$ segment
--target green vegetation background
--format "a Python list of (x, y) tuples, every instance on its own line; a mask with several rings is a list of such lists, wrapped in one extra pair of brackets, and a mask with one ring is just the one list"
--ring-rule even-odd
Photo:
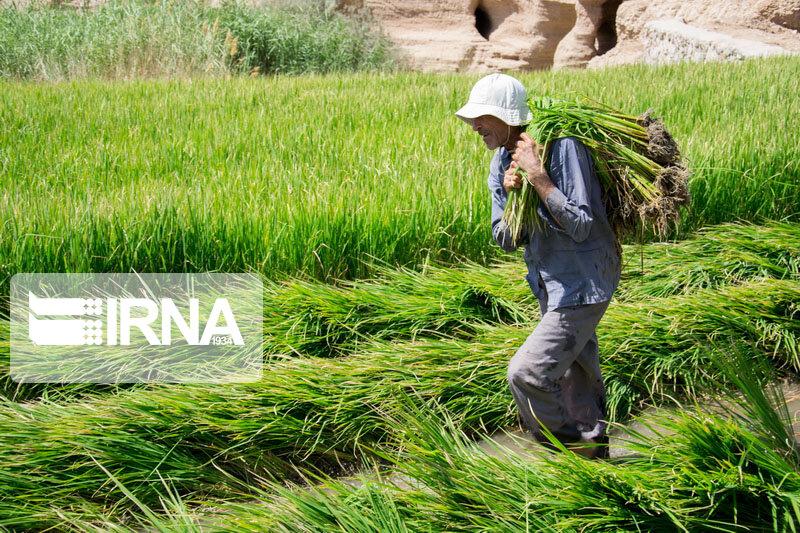
[[(479, 75), (398, 73), (381, 40), (350, 19), (324, 9), (271, 14), (237, 8), (223, 14), (195, 4), (130, 2), (111, 5), (94, 26), (77, 12), (56, 11), (0, 20), (0, 173), (0, 296), (16, 272), (257, 271), (265, 275), (265, 340), (270, 359), (264, 380), (255, 384), (96, 387), (16, 384), (8, 379), (9, 323), (0, 319), (0, 529), (195, 531), (208, 530), (486, 531), (555, 530), (795, 530), (800, 523), (800, 461), (794, 446), (756, 381), (750, 384), (750, 415), (744, 423), (687, 410), (684, 418), (663, 424), (679, 437), (659, 436), (632, 448), (641, 458), (622, 464), (583, 461), (567, 454), (538, 462), (476, 454), (467, 439), (513, 424), (516, 413), (505, 382), (505, 363), (538, 319), (519, 257), (500, 253), (491, 243), (486, 175), (491, 152), (454, 114)], [(746, 380), (750, 369), (764, 363), (795, 373), (800, 366), (799, 270), (800, 254), (799, 59), (779, 58), (730, 64), (622, 67), (599, 72), (515, 73), (534, 94), (584, 94), (635, 114), (652, 108), (678, 140), (692, 167), (692, 207), (672, 236), (679, 241), (626, 248), (624, 279), (600, 332), (611, 420), (623, 420), (648, 403), (664, 404), (677, 395), (693, 397), (715, 385)], [(378, 456), (423, 487), (354, 486), (324, 478)], [(284, 486), (312, 472), (326, 481), (329, 491)], [(717, 367), (735, 353), (732, 372)], [(761, 224), (719, 224), (740, 219)], [(285, 75), (300, 70), (327, 74)]]
[[(445, 260), (466, 257), (483, 263), (499, 253), (490, 241), (487, 169), (491, 156), (474, 133), (452, 114), (465, 100), (476, 75), (399, 73), (391, 75), (368, 74), (283, 76), (226, 79), (140, 80), (125, 82), (79, 81), (57, 84), (0, 83), (0, 216), (4, 222), (0, 253), (0, 277), (5, 287), (14, 272), (147, 271), (258, 271), (271, 278), (282, 273), (305, 273), (319, 279), (368, 276), (364, 261), (370, 257), (406, 266), (421, 263), (426, 257)], [(678, 236), (703, 225), (741, 219), (797, 220), (800, 177), (800, 59), (784, 58), (742, 63), (653, 67), (631, 66), (599, 72), (523, 73), (518, 75), (533, 94), (585, 94), (634, 114), (653, 108), (678, 140), (693, 169), (691, 212), (685, 214)]]

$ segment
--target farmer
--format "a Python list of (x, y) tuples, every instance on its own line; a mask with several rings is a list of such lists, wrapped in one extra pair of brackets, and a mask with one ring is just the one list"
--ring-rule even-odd
[[(605, 417), (606, 394), (599, 363), (596, 327), (607, 308), (619, 281), (621, 261), (615, 237), (607, 219), (590, 153), (581, 142), (572, 137), (558, 138), (549, 148), (549, 168), (540, 163), (548, 154), (523, 131), (532, 116), (526, 104), (526, 89), (516, 78), (502, 74), (491, 74), (479, 80), (472, 89), (468, 103), (456, 112), (456, 116), (468, 123), (483, 138), (488, 150), (496, 150), (490, 165), (488, 181), (492, 202), (492, 235), (503, 251), (512, 252), (522, 245), (528, 272), (526, 278), (541, 307), (541, 321), (509, 362), (507, 379), (522, 420), (535, 439), (547, 448), (554, 448), (540, 430), (542, 424), (572, 450), (587, 457), (604, 458), (609, 456)], [(502, 217), (509, 191), (522, 186), (522, 177), (515, 172), (523, 169), (541, 200), (537, 211), (545, 227), (524, 231), (519, 241), (514, 241)]]

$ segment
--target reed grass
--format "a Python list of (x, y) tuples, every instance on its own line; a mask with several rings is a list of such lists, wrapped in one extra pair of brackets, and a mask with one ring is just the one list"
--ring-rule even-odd
[(376, 23), (364, 14), (336, 12), (322, 2), (310, 0), (257, 7), (240, 2), (226, 2), (215, 8), (206, 2), (182, 1), (117, 1), (100, 4), (89, 9), (35, 5), (18, 8), (8, 2), (0, 7), (0, 78), (51, 81), (87, 78), (130, 79), (140, 77), (228, 76), (232, 74), (254, 75), (275, 73), (330, 72), (369, 70), (392, 70), (397, 64), (398, 57)]

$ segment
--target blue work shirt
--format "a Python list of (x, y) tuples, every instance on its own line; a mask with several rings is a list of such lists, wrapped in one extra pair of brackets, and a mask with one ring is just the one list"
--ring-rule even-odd
[[(546, 301), (546, 312), (561, 307), (610, 301), (619, 281), (621, 262), (614, 234), (608, 221), (602, 199), (601, 187), (595, 173), (591, 155), (585, 145), (573, 137), (565, 137), (554, 140), (551, 147), (549, 175), (555, 187), (544, 202), (539, 202), (538, 213), (545, 227), (523, 232), (520, 242), (512, 242), (510, 231), (501, 219), (507, 200), (507, 192), (503, 186), (504, 174), (512, 161), (510, 153), (503, 147), (499, 148), (492, 159), (488, 181), (492, 199), (492, 235), (503, 250), (511, 252), (524, 245), (524, 258), (528, 269), (527, 280), (533, 293), (541, 302)], [(541, 277), (544, 288), (538, 283)]]

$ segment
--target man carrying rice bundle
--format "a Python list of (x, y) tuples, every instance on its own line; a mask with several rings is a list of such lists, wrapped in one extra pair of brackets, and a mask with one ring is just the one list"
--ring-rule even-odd
[[(483, 138), (488, 150), (496, 150), (490, 165), (488, 183), (492, 200), (492, 231), (494, 239), (503, 250), (512, 252), (522, 245), (528, 272), (526, 278), (539, 303), (542, 315), (539, 323), (509, 362), (508, 382), (522, 420), (535, 439), (549, 448), (554, 448), (541, 431), (540, 424), (575, 452), (593, 458), (608, 457), (605, 389), (599, 363), (596, 328), (607, 308), (620, 279), (621, 260), (616, 239), (604, 207), (601, 189), (589, 149), (575, 137), (559, 137), (552, 142), (547, 154), (523, 131), (531, 118), (525, 87), (512, 76), (492, 73), (478, 81), (471, 91), (468, 103), (456, 112), (456, 116), (468, 123)], [(539, 222), (536, 227), (513, 232), (502, 217), (511, 190), (522, 187), (522, 179), (528, 179), (538, 197), (536, 208)], [(549, 171), (541, 162), (549, 156)], [(519, 168), (527, 174), (527, 178), (520, 177)]]

